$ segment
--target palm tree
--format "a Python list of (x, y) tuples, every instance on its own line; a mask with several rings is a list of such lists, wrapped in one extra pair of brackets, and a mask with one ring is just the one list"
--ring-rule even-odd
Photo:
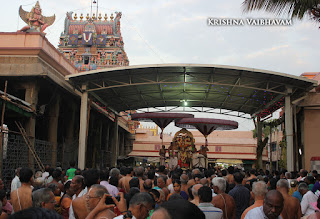
[(265, 11), (273, 13), (279, 16), (282, 15), (287, 14), (291, 18), (295, 18), (302, 19), (305, 15), (309, 15), (310, 17), (318, 22), (320, 22), (320, 0), (244, 0), (243, 4), (245, 13), (246, 12), (248, 12), (256, 10), (265, 10)]

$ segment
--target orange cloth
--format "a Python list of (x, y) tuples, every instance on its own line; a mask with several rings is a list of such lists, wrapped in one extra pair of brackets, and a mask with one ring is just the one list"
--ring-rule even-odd
[(254, 208), (259, 207), (263, 205), (263, 200), (256, 200), (254, 204), (248, 207), (242, 214), (241, 219), (244, 219), (247, 213)]

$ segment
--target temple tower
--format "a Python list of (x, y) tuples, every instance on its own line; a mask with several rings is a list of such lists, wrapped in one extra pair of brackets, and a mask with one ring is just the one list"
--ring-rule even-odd
[(124, 45), (120, 29), (121, 12), (115, 12), (115, 18), (112, 13), (108, 19), (107, 14), (103, 17), (102, 17), (100, 12), (98, 17), (94, 13), (91, 18), (89, 14), (84, 18), (82, 13), (78, 19), (77, 13), (72, 17), (73, 12), (68, 12), (65, 19), (64, 31), (60, 37), (59, 49), (65, 56), (68, 59), (81, 71), (85, 71), (111, 67), (124, 66), (129, 66), (129, 61), (126, 53), (124, 50)]

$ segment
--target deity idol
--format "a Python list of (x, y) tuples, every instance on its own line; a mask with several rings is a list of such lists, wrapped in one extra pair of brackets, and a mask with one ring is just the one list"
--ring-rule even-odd
[(22, 6), (20, 6), (19, 11), (20, 16), (23, 21), (28, 24), (28, 25), (24, 27), (20, 30), (17, 32), (24, 32), (30, 29), (34, 29), (38, 31), (43, 32), (48, 26), (52, 25), (55, 20), (55, 15), (48, 17), (42, 16), (42, 11), (39, 4), (39, 2), (38, 0), (35, 6), (34, 6), (30, 12), (27, 12), (22, 9)]

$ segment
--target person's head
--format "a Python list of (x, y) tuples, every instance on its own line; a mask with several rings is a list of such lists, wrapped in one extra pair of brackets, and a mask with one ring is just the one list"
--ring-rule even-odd
[(266, 194), (263, 205), (263, 210), (268, 219), (274, 219), (278, 218), (278, 217), (282, 211), (284, 206), (284, 199), (282, 195), (279, 191), (275, 190), (271, 190)]
[(152, 180), (150, 179), (146, 179), (143, 184), (143, 187), (145, 191), (149, 192), (152, 188)]
[(58, 186), (58, 185), (51, 183), (53, 184), (49, 184), (48, 187), (53, 193), (55, 196), (60, 196), (61, 195), (61, 191), (59, 187)]
[(0, 190), (0, 200), (2, 204), (2, 206), (5, 206), (7, 203), (7, 199), (6, 192), (4, 190)]
[(165, 145), (162, 145), (162, 149), (165, 149)]
[(35, 207), (48, 208), (46, 209), (54, 210), (54, 209), (56, 202), (53, 192), (48, 188), (42, 188), (37, 190), (32, 193), (32, 206)]
[(159, 188), (163, 188), (166, 187), (166, 177), (164, 176), (161, 176), (157, 177), (157, 185)]
[(90, 188), (92, 185), (97, 184), (99, 183), (100, 179), (100, 175), (98, 170), (96, 169), (89, 169), (84, 172), (84, 176), (85, 184), (87, 187), (88, 188)]
[(209, 182), (207, 178), (204, 178), (200, 179), (200, 184), (202, 184), (204, 186), (209, 186)]
[(93, 210), (97, 205), (105, 193), (108, 194), (109, 194), (107, 190), (104, 186), (97, 184), (95, 184), (91, 186), (86, 196), (86, 203), (89, 208), (89, 210)]
[(64, 185), (64, 189), (65, 193), (69, 195), (69, 196), (73, 196), (74, 194), (74, 193), (71, 189), (71, 180), (67, 181)]
[(174, 192), (179, 193), (181, 192), (181, 181), (179, 179), (175, 179), (172, 181)]
[(154, 180), (155, 178), (155, 171), (153, 170), (149, 170), (151, 171), (148, 171), (147, 175), (148, 179)]
[(144, 172), (144, 168), (140, 166), (141, 167), (137, 167), (135, 170), (135, 173), (137, 177), (143, 177)]
[(315, 179), (318, 174), (317, 170), (313, 170), (312, 173), (312, 175)]
[(206, 186), (202, 186), (198, 191), (199, 201), (200, 203), (204, 202), (202, 203), (210, 203), (212, 200), (212, 189), (211, 191), (210, 187)]
[(193, 186), (192, 189), (192, 194), (194, 197), (194, 198), (198, 197), (198, 190), (204, 185), (200, 184), (197, 184)]
[(168, 200), (169, 201), (179, 199), (184, 199), (180, 194), (174, 193), (171, 195), (170, 196)]
[(149, 193), (143, 192), (142, 192), (134, 195), (131, 199), (129, 205), (129, 209), (132, 213), (137, 219), (146, 219), (149, 215), (150, 209), (151, 211), (154, 204), (154, 201), (152, 197)]
[(292, 177), (292, 176), (290, 172), (286, 172), (285, 175), (286, 180), (287, 179), (291, 179)]
[(55, 169), (52, 174), (53, 179), (56, 179), (54, 180), (59, 181), (61, 178), (62, 171), (58, 170), (60, 169)]
[(76, 194), (82, 191), (84, 188), (85, 187), (84, 180), (83, 176), (80, 175), (76, 175), (76, 177), (75, 175), (71, 181), (70, 188), (72, 192)]
[(234, 172), (234, 167), (233, 166), (229, 166), (228, 169), (227, 169), (229, 174), (233, 174)]
[(152, 214), (151, 219), (188, 219), (190, 218), (205, 219), (205, 215), (204, 214), (197, 206), (190, 202), (186, 200), (182, 199), (176, 199), (178, 200), (174, 200), (163, 203), (156, 211)]
[(254, 195), (255, 200), (264, 200), (266, 193), (268, 192), (267, 185), (264, 181), (257, 181), (259, 182), (254, 182), (253, 184), (252, 191)]
[(289, 184), (288, 180), (284, 179), (280, 179), (279, 181), (278, 179), (277, 186), (277, 190), (279, 191), (283, 191), (287, 193), (289, 192)]
[(304, 182), (308, 184), (308, 185), (316, 183), (315, 182), (315, 178), (312, 176), (307, 176), (304, 181)]
[(30, 168), (24, 167), (22, 169), (21, 167), (20, 174), (19, 178), (21, 183), (32, 183), (33, 177), (33, 172)]
[(180, 177), (181, 184), (183, 185), (187, 185), (189, 179), (187, 175), (186, 174), (182, 174)]
[(15, 170), (15, 173), (19, 178), (21, 167), (19, 167)]
[(109, 175), (111, 176), (109, 177), (114, 177), (119, 178), (120, 176), (120, 170), (116, 168), (112, 168), (110, 171)]
[(303, 169), (303, 170), (300, 171), (300, 176), (302, 177), (306, 177), (308, 173), (308, 171)]
[(75, 161), (70, 161), (69, 164), (71, 168), (74, 168), (76, 163)]
[(302, 196), (308, 192), (309, 190), (309, 188), (307, 184), (305, 183), (300, 183), (298, 187), (298, 190)]
[(32, 207), (30, 208), (29, 208), (16, 212), (8, 217), (10, 219), (44, 219), (42, 218), (49, 219), (63, 219), (63, 217), (57, 213), (55, 211), (39, 207)]
[(135, 187), (140, 188), (140, 182), (138, 178), (137, 177), (133, 177), (129, 182), (129, 187), (131, 188)]
[(242, 184), (242, 183), (244, 176), (239, 172), (237, 172), (232, 175), (234, 175), (234, 179), (237, 184)]
[(101, 170), (100, 173), (100, 180), (103, 181), (108, 181), (109, 179), (109, 171), (107, 170)]
[(201, 174), (200, 170), (196, 168), (197, 169), (193, 169), (192, 171), (192, 175), (195, 176), (197, 174)]
[(109, 182), (110, 184), (116, 187), (118, 187), (119, 179), (116, 177), (110, 177)]
[(149, 192), (150, 195), (152, 195), (156, 203), (159, 203), (160, 199), (160, 192), (159, 191), (155, 189), (151, 189)]
[(127, 167), (126, 170), (126, 175), (132, 175), (133, 173), (133, 169), (130, 165), (130, 167)]
[(213, 177), (211, 184), (212, 182), (212, 185), (213, 189), (216, 194), (220, 193), (224, 193), (226, 189), (226, 180), (222, 177), (215, 177), (214, 179)]

